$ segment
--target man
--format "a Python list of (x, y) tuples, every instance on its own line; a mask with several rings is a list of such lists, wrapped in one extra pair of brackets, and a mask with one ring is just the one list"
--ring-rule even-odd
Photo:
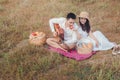
[[(67, 51), (71, 49), (75, 48), (75, 45), (77, 41), (77, 37), (76, 33), (73, 29), (74, 27), (78, 27), (76, 23), (75, 24), (76, 15), (73, 13), (68, 13), (66, 17), (67, 18), (60, 17), (62, 18), (56, 18), (50, 19), (49, 23), (50, 25), (51, 30), (53, 34), (54, 38), (49, 38), (46, 40), (47, 44), (53, 47), (63, 49), (61, 50)], [(57, 36), (57, 32), (55, 31), (54, 24), (59, 24), (59, 25), (64, 31), (64, 40), (61, 42), (59, 42), (61, 41), (56, 38), (55, 37)]]

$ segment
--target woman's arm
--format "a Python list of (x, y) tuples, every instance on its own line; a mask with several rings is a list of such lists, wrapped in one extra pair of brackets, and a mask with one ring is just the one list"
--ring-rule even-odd
[(95, 36), (93, 34), (91, 30), (89, 33), (89, 35), (90, 37), (95, 40), (96, 44), (97, 48), (99, 44), (99, 42)]

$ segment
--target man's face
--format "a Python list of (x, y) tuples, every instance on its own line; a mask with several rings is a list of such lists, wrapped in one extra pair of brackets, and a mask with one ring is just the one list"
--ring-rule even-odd
[(67, 24), (71, 30), (72, 28), (73, 30), (73, 26), (75, 22), (75, 21), (76, 20), (71, 18), (67, 20)]

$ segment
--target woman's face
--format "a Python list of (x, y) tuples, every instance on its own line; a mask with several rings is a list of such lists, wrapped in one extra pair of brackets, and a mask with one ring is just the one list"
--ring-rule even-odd
[(88, 19), (84, 18), (80, 17), (80, 22), (83, 24), (85, 24), (87, 20)]

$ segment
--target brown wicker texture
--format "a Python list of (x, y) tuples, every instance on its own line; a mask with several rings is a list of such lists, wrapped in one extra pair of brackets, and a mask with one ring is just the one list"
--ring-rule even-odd
[(35, 45), (41, 46), (41, 45), (45, 44), (46, 40), (46, 34), (43, 32), (34, 32), (30, 34), (29, 39), (29, 43)]
[(83, 42), (82, 47), (77, 47), (77, 50), (79, 54), (87, 54), (92, 52), (93, 47), (92, 43), (84, 44)]

